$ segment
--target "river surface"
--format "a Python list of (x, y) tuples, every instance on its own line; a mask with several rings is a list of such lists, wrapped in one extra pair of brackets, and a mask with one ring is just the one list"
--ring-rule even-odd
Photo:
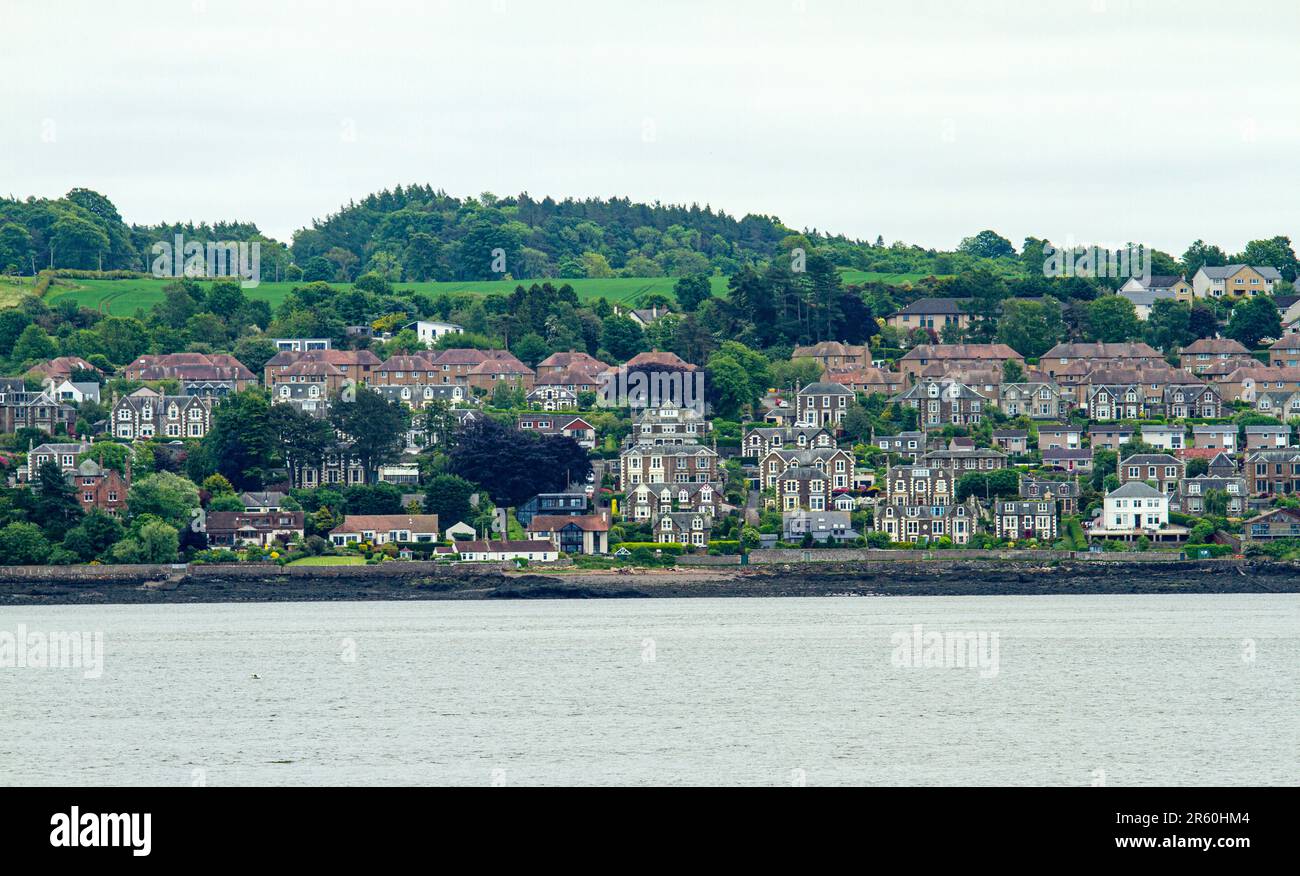
[[(0, 608), (0, 784), (301, 785), (1216, 785), (1297, 784), (1300, 725), (1300, 595), (655, 599), (645, 600), (155, 605)], [(78, 667), (42, 668), (36, 631), (92, 634)], [(94, 633), (102, 634), (102, 667), (94, 663)], [(934, 648), (936, 634), (952, 647)]]

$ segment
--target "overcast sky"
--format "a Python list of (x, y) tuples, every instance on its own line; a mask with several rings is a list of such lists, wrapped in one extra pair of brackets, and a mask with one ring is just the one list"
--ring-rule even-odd
[(830, 2), (826, 0), (747, 0), (743, 2), (574, 2), (506, 0), (408, 2), (181, 0), (124, 3), (0, 0), (0, 194), (57, 196), (76, 186), (94, 188), (113, 200), (127, 221), (247, 219), (281, 240), (350, 200), (398, 183), (426, 182), (456, 195), (628, 196), (635, 200), (709, 204), (732, 214), (768, 213), (790, 225), (952, 249), (962, 237), (989, 226), (1019, 244), (1028, 233), (1062, 242), (1146, 242), (1178, 254), (1197, 236), (1236, 251), (1249, 239), (1283, 233), (1300, 242), (1300, 3), (1133, 0)]

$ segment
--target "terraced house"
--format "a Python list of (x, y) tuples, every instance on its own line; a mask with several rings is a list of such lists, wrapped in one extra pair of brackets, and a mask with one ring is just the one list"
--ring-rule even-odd
[(649, 446), (634, 445), (619, 453), (619, 482), (622, 489), (626, 491), (641, 483), (662, 483), (675, 484), (718, 482), (718, 456), (716, 451), (702, 445)]
[(1228, 338), (1201, 338), (1180, 350), (1179, 364), (1182, 369), (1194, 373), (1201, 373), (1217, 362), (1251, 359), (1251, 352), (1238, 341)]
[(1249, 492), (1252, 497), (1269, 497), (1293, 494), (1300, 490), (1300, 449), (1286, 449), (1260, 450), (1248, 453), (1243, 469), (1247, 482)]
[(211, 423), (211, 400), (200, 396), (178, 396), (162, 395), (146, 387), (121, 398), (113, 405), (110, 421), (113, 437), (127, 440), (176, 439), (199, 439), (206, 435)]
[(855, 461), (850, 452), (834, 447), (819, 447), (805, 450), (791, 449), (771, 450), (759, 462), (760, 482), (763, 489), (771, 489), (777, 487), (779, 481), (789, 469), (803, 466), (818, 469), (827, 476), (829, 491), (851, 488)]
[(622, 507), (623, 518), (634, 520), (652, 520), (667, 512), (691, 512), (717, 516), (719, 512), (721, 495), (713, 485), (708, 483), (686, 484), (647, 484), (643, 483), (626, 493)]
[(1059, 343), (1039, 358), (1039, 367), (1054, 378), (1070, 364), (1081, 362), (1090, 367), (1104, 366), (1109, 367), (1136, 368), (1166, 364), (1161, 353), (1145, 343), (1122, 342), (1117, 343), (1087, 342)]
[(1191, 281), (1194, 295), (1197, 299), (1218, 298), (1226, 296), (1247, 297), (1264, 294), (1272, 294), (1275, 282), (1282, 280), (1280, 272), (1271, 266), (1253, 266), (1240, 264), (1221, 266), (1201, 266), (1193, 276)]
[(976, 526), (977, 514), (973, 502), (963, 504), (940, 506), (905, 506), (889, 505), (878, 507), (876, 514), (876, 528), (886, 533), (893, 542), (917, 544), (947, 538), (956, 546), (968, 544)]
[(776, 491), (777, 507), (783, 511), (792, 511), (801, 509), (811, 511), (824, 511), (833, 509), (831, 479), (821, 469), (805, 465), (796, 465), (788, 468), (777, 478)]
[(923, 465), (944, 469), (957, 474), (979, 471), (990, 471), (1007, 467), (1007, 455), (988, 448), (975, 448), (973, 449), (958, 449), (934, 450), (925, 454), (921, 461)]
[(821, 427), (810, 427), (791, 426), (787, 427), (759, 427), (749, 430), (743, 438), (742, 445), (746, 455), (759, 459), (774, 450), (789, 449), (799, 450), (817, 448), (836, 447), (835, 439), (831, 432)]

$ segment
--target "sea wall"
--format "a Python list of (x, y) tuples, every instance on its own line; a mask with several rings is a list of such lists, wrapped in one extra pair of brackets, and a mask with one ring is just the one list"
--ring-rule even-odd
[(1046, 558), (973, 558), (966, 551), (960, 560), (932, 557), (925, 561), (901, 561), (882, 552), (862, 552), (866, 559), (845, 558), (849, 551), (833, 551), (842, 562), (779, 562), (780, 557), (803, 552), (788, 550), (759, 565), (697, 566), (663, 570), (610, 571), (546, 570), (536, 567), (522, 573), (485, 565), (397, 562), (368, 566), (199, 565), (189, 566), (0, 567), (0, 607), (30, 605), (196, 602), (569, 598), (885, 595), (1027, 595), (1125, 593), (1300, 593), (1300, 565), (1228, 559), (1173, 562), (1143, 554), (1141, 560), (1102, 555), (1070, 560), (1049, 551)]

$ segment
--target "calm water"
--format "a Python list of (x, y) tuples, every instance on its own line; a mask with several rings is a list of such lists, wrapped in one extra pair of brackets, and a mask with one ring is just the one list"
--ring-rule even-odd
[[(91, 680), (75, 669), (0, 668), (0, 784), (506, 784), (1020, 784), (1089, 785), (1102, 769), (1107, 784), (1296, 784), (1300, 717), (1300, 598), (1293, 596), (1074, 596), (371, 603), (0, 608), (0, 633), (18, 628), (104, 632), (103, 674)], [(986, 678), (975, 668), (896, 667), (892, 633), (922, 631), (998, 633), (997, 675)]]

